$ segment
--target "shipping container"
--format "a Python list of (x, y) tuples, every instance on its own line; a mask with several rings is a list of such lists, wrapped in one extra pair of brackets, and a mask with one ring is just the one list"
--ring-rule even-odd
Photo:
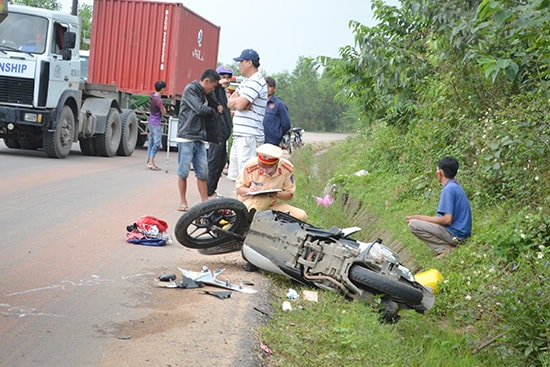
[(179, 100), (186, 85), (190, 82), (199, 78), (203, 71), (208, 68), (215, 68), (217, 63), (220, 28), (179, 3), (141, 0), (95, 0), (93, 5), (92, 26), (88, 75), (88, 83), (115, 84), (122, 91), (135, 94), (149, 94), (153, 92), (155, 80), (164, 80), (167, 84), (165, 95), (169, 98)]

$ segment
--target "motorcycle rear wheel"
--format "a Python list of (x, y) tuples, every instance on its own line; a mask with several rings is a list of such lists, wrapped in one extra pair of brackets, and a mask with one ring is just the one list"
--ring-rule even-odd
[(395, 281), (357, 264), (350, 268), (349, 277), (352, 282), (361, 288), (376, 293), (384, 294), (390, 296), (395, 302), (413, 306), (419, 305), (422, 301), (423, 297), (422, 291), (413, 287), (403, 282)]
[(237, 251), (241, 250), (243, 234), (249, 229), (249, 215), (246, 206), (238, 200), (226, 198), (219, 198), (203, 202), (191, 208), (180, 217), (175, 227), (175, 235), (178, 242), (182, 245), (189, 248), (198, 249), (202, 253), (208, 255), (218, 254)]

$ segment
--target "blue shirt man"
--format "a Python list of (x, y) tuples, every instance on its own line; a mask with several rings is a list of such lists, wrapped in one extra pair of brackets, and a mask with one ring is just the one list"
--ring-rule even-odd
[(265, 143), (268, 144), (272, 144), (278, 146), (284, 135), (287, 133), (291, 126), (291, 122), (288, 110), (287, 105), (275, 95), (276, 85), (276, 81), (270, 77), (265, 78), (268, 88), (268, 101), (263, 122)]
[(406, 217), (409, 229), (412, 233), (429, 246), (436, 253), (436, 258), (440, 258), (446, 254), (452, 251), (467, 238), (471, 235), (472, 225), (472, 216), (470, 204), (466, 194), (462, 188), (454, 179), (459, 167), (458, 161), (454, 158), (450, 157), (444, 157), (438, 163), (436, 172), (438, 180), (443, 187), (441, 194), (436, 216), (415, 215)]

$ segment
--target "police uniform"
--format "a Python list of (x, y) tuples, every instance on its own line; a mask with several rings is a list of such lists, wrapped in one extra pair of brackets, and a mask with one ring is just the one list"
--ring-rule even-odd
[[(259, 190), (265, 190), (280, 189), (284, 192), (288, 192), (294, 194), (296, 187), (293, 175), (294, 171), (294, 167), (291, 162), (285, 159), (281, 158), (282, 152), (279, 147), (269, 144), (265, 144), (257, 148), (259, 156), (249, 160), (245, 165), (243, 170), (236, 180), (236, 187), (250, 187), (253, 185), (257, 186)], [(244, 203), (248, 209), (265, 210), (269, 209), (283, 212), (287, 212), (292, 216), (303, 221), (307, 221), (307, 213), (303, 210), (279, 201), (275, 194), (271, 195), (262, 194), (253, 196), (243, 195), (238, 195), (238, 199)], [(258, 161), (265, 158), (273, 160), (276, 167), (272, 175), (267, 174), (259, 165)]]

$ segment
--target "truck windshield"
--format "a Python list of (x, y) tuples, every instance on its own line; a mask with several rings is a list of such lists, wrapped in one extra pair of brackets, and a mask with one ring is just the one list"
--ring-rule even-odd
[(0, 48), (4, 47), (9, 49), (41, 54), (46, 51), (46, 37), (48, 29), (48, 23), (47, 19), (39, 17), (14, 13), (9, 13), (7, 17), (0, 24)]

